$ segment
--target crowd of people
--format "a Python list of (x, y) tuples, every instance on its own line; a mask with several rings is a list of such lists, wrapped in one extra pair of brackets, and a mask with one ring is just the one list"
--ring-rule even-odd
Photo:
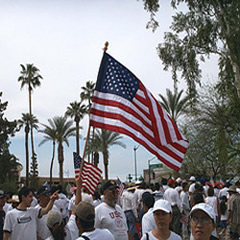
[(76, 186), (71, 187), (71, 197), (67, 194), (61, 186), (54, 187), (42, 186), (36, 192), (26, 187), (21, 188), (17, 195), (5, 193), (0, 189), (0, 239), (27, 240), (45, 239), (50, 240), (94, 240), (98, 239), (111, 240), (154, 240), (158, 239), (181, 240), (199, 240), (230, 239), (235, 240), (239, 239), (240, 229), (240, 181), (230, 184), (231, 182), (211, 184), (202, 178), (197, 179), (193, 176), (186, 180), (162, 178), (161, 182), (149, 185), (144, 182), (131, 183), (120, 185), (113, 179), (100, 184), (94, 195), (90, 195), (82, 186), (81, 179), (76, 179)]

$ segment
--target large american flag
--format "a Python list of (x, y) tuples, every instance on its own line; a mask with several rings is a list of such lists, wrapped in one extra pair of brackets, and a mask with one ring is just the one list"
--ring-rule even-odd
[[(90, 163), (84, 161), (83, 167), (81, 175), (82, 183), (82, 187), (84, 187), (89, 193), (93, 195), (97, 186), (98, 183), (101, 177), (102, 171), (94, 165)], [(74, 152), (73, 154), (74, 164), (75, 174), (75, 178), (78, 178), (80, 174), (80, 168), (82, 159), (81, 158), (78, 154)]]
[(161, 161), (173, 169), (177, 171), (180, 169), (188, 144), (187, 139), (181, 134), (176, 125), (167, 113), (149, 91), (147, 90), (139, 79), (125, 67), (105, 52), (104, 53), (98, 75), (96, 86), (94, 93), (90, 117), (90, 124), (95, 127), (103, 128), (108, 130), (126, 134), (142, 145), (158, 158)]

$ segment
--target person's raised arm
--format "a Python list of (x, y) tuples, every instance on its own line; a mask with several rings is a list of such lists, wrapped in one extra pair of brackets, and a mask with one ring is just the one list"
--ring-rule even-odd
[(55, 200), (59, 198), (58, 193), (58, 191), (55, 192), (51, 195), (50, 200), (45, 208), (42, 208), (39, 216), (41, 217), (49, 212), (52, 208)]

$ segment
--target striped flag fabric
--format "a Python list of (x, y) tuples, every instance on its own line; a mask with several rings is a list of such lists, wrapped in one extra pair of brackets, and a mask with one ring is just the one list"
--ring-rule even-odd
[(121, 181), (119, 178), (117, 178), (116, 183), (119, 188), (118, 191), (118, 198), (120, 198), (121, 197), (123, 192), (125, 188), (125, 186)]
[(153, 96), (145, 87), (139, 79), (124, 66), (108, 54), (104, 52), (98, 75), (96, 86), (92, 100), (93, 102), (90, 115), (90, 125), (96, 127), (102, 128), (128, 135), (147, 149), (161, 161), (171, 168), (177, 171), (180, 169), (184, 156), (188, 146), (188, 141), (181, 133), (174, 122)]
[[(89, 193), (93, 195), (94, 193), (98, 183), (101, 177), (102, 171), (94, 165), (90, 163), (84, 161), (83, 167), (81, 175), (82, 183), (82, 187), (84, 187)], [(75, 173), (75, 178), (78, 178), (80, 174), (80, 168), (82, 159), (77, 153), (73, 152), (73, 156)]]

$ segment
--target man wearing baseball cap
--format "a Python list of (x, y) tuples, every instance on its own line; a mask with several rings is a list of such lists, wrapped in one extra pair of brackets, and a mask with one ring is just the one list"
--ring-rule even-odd
[(112, 234), (108, 229), (104, 229), (94, 228), (95, 216), (95, 211), (94, 206), (90, 203), (86, 201), (82, 201), (74, 208), (73, 209), (75, 213), (76, 217), (76, 223), (78, 228), (81, 235), (77, 240), (83, 240), (88, 239), (95, 240), (99, 239), (110, 240), (114, 240), (114, 238)]
[(153, 207), (153, 214), (155, 222), (157, 226), (157, 228), (147, 233), (142, 236), (141, 240), (154, 240), (158, 239), (167, 240), (179, 240), (183, 239), (180, 236), (173, 232), (169, 230), (169, 226), (173, 216), (171, 204), (166, 200), (162, 199), (161, 199), (157, 201), (156, 201)]
[(122, 209), (119, 205), (116, 204), (118, 199), (118, 187), (115, 181), (113, 180), (109, 180), (103, 185), (102, 190), (102, 191), (104, 195), (104, 202), (99, 205), (95, 208), (95, 228), (105, 228), (109, 230), (113, 235), (116, 240), (128, 240), (128, 231), (126, 219), (125, 215)]
[(192, 209), (190, 213), (190, 224), (192, 232), (193, 238), (195, 240), (202, 240), (217, 239), (216, 237), (212, 236), (211, 235), (214, 230), (216, 227), (216, 216), (214, 211), (212, 207), (209, 205), (205, 203), (200, 203), (195, 205)]

